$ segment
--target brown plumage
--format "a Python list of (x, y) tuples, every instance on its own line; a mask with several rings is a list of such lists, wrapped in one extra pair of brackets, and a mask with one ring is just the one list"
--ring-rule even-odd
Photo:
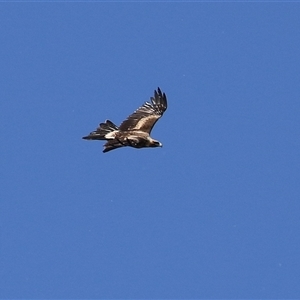
[(150, 102), (146, 102), (125, 120), (121, 123), (120, 128), (110, 121), (106, 119), (105, 123), (100, 123), (97, 129), (89, 134), (88, 136), (83, 137), (83, 139), (92, 140), (107, 140), (107, 142), (104, 146), (104, 153), (120, 147), (128, 146), (136, 148), (153, 147), (162, 147), (161, 143), (151, 138), (150, 134), (153, 127), (158, 120), (163, 114), (167, 108), (167, 99), (165, 93), (161, 92), (160, 88), (154, 91), (154, 97), (150, 97)]

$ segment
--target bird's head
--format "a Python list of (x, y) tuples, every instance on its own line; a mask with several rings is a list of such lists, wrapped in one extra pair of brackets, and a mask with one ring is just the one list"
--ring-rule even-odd
[(150, 142), (150, 147), (162, 147), (163, 146), (161, 142), (157, 141), (158, 140), (151, 139)]

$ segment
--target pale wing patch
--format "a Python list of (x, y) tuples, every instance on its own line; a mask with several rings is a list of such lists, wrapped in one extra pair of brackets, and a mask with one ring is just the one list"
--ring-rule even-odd
[(119, 128), (121, 130), (143, 130), (149, 133), (156, 122), (161, 116), (158, 112), (156, 112), (152, 105), (148, 102), (146, 102), (140, 107), (121, 124)]
[(158, 90), (154, 92), (154, 97), (150, 98), (151, 102), (146, 102), (140, 107), (124, 121), (122, 123), (119, 128), (119, 130), (123, 131), (138, 130), (146, 131), (149, 135), (152, 129), (152, 128), (160, 117), (162, 116), (164, 112), (167, 108), (167, 100), (165, 95), (158, 87)]
[(110, 132), (105, 135), (105, 138), (109, 140), (110, 139), (115, 139), (116, 135), (116, 132), (118, 131), (112, 131), (114, 132)]
[(135, 125), (134, 130), (140, 130), (148, 132), (150, 128), (152, 128), (154, 124), (158, 119), (161, 116), (152, 115), (148, 115), (150, 116), (143, 117), (142, 119), (138, 120), (137, 124)]

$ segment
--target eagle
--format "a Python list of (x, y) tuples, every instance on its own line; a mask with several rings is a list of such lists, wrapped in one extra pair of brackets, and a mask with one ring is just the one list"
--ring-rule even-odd
[(167, 97), (159, 88), (154, 91), (154, 97), (150, 97), (150, 101), (146, 102), (130, 115), (127, 119), (123, 121), (118, 128), (111, 120), (107, 120), (103, 123), (100, 123), (97, 129), (88, 135), (82, 138), (86, 140), (106, 140), (103, 152), (105, 153), (118, 148), (127, 146), (135, 148), (154, 147), (162, 147), (162, 143), (150, 137), (151, 130), (155, 124), (163, 115), (167, 108)]

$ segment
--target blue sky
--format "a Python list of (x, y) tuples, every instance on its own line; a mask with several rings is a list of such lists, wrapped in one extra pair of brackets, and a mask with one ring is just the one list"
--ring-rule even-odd
[[(299, 3), (102, 3), (96, 2), (82, 3), (31, 3), (0, 3), (0, 76), (1, 184), (0, 237), (0, 298), (235, 298), (300, 298), (300, 162), (299, 122), (300, 104), (300, 8)], [(163, 148), (137, 150), (126, 148), (102, 154), (103, 142), (81, 140), (107, 118), (118, 124), (151, 96), (158, 85), (167, 95), (170, 106), (151, 134), (164, 144)]]

